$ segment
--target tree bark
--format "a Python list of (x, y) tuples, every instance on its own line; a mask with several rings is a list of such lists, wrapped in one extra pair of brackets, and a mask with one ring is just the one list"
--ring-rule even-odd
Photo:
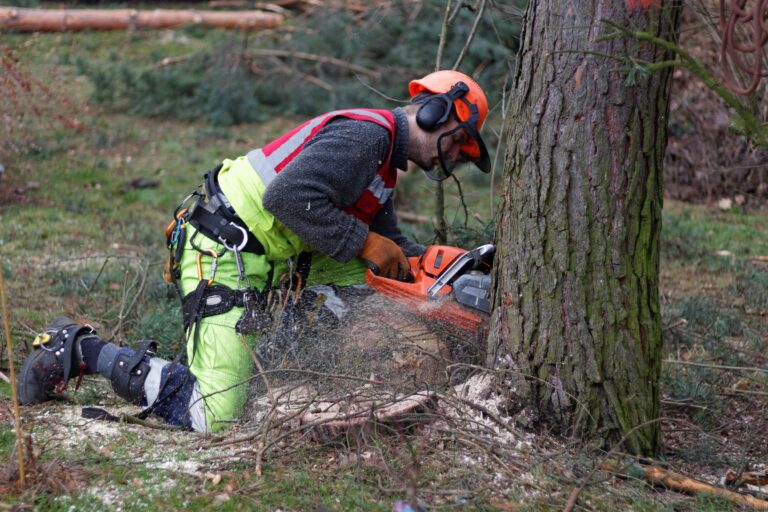
[(658, 289), (663, 169), (671, 67), (648, 73), (641, 68), (642, 62), (655, 63), (673, 58), (661, 48), (639, 40), (608, 36), (615, 33), (603, 19), (676, 42), (681, 4), (675, 1), (654, 5), (650, 0), (604, 1), (532, 0), (528, 7), (507, 134), (503, 200), (496, 235), (498, 247), (494, 271), (494, 309), (488, 348), (490, 366), (510, 369), (520, 401), (536, 413), (536, 421), (558, 432), (585, 437), (602, 437), (608, 445), (626, 436), (625, 447), (634, 453), (653, 454), (661, 447), (661, 436), (658, 421), (661, 330)]
[(60, 9), (54, 10), (42, 9), (0, 8), (0, 29), (11, 29), (27, 32), (31, 31), (52, 32), (91, 30), (118, 30), (176, 28), (189, 24), (200, 24), (206, 26), (236, 29), (262, 29), (279, 27), (283, 21), (282, 15), (257, 11), (235, 11), (231, 12), (217, 11), (173, 10), (158, 9), (150, 11), (140, 11), (132, 9)]

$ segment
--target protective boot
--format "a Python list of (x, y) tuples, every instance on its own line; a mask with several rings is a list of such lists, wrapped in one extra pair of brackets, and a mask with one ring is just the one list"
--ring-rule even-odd
[[(18, 391), (21, 404), (29, 405), (36, 404), (56, 398), (62, 393), (70, 379), (77, 375), (79, 380), (83, 375), (97, 373), (109, 379), (115, 393), (127, 401), (145, 408), (145, 412), (159, 416), (172, 425), (200, 431), (207, 431), (203, 402), (194, 377), (186, 366), (155, 357), (156, 343), (149, 341), (142, 342), (136, 349), (121, 347), (100, 339), (91, 326), (77, 323), (70, 319), (62, 317), (56, 319), (37, 336), (33, 343), (33, 351), (26, 360), (18, 376)], [(101, 345), (94, 368), (90, 370), (83, 357), (83, 342), (90, 339), (96, 341)]]
[(18, 376), (18, 390), (20, 402), (27, 405), (41, 403), (55, 398), (63, 392), (71, 377), (78, 375), (78, 387), (80, 378), (88, 372), (82, 354), (81, 343), (84, 338), (90, 336), (97, 338), (91, 326), (77, 323), (68, 318), (58, 317), (36, 337), (33, 343), (33, 351), (27, 358)]

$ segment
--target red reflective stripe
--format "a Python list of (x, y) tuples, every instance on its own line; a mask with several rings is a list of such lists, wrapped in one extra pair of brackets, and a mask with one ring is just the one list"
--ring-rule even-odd
[(381, 205), (378, 200), (369, 190), (365, 190), (354, 205), (349, 207), (344, 210), (346, 213), (351, 214), (367, 224), (371, 223), (376, 213), (381, 209)]
[[(387, 129), (390, 134), (390, 148), (387, 157), (377, 171), (377, 175), (381, 180), (378, 187), (383, 180), (384, 189), (393, 189), (397, 179), (397, 169), (390, 170), (391, 156), (394, 144), (395, 128), (395, 122), (394, 115), (388, 110), (364, 109), (352, 109), (330, 112), (316, 117), (305, 122), (283, 135), (267, 144), (260, 150), (265, 159), (257, 158), (266, 168), (256, 171), (262, 176), (271, 176), (270, 172), (265, 172), (268, 168), (272, 168), (276, 174), (286, 167), (301, 151), (306, 143), (331, 120), (337, 117), (345, 117), (356, 120), (373, 122)], [(374, 180), (353, 205), (345, 209), (346, 213), (353, 215), (367, 224), (371, 223), (375, 214), (382, 208), (384, 201), (380, 201), (370, 189), (371, 186), (377, 186)], [(386, 194), (386, 198), (390, 197), (391, 193)], [(259, 151), (254, 150), (254, 154)]]
[(297, 148), (289, 155), (278, 164), (275, 168), (275, 172), (278, 173), (286, 166), (300, 153), (303, 148), (304, 144), (303, 144)]
[(264, 146), (262, 150), (266, 156), (270, 155), (277, 149), (293, 136), (295, 132), (296, 132), (307, 123), (303, 123), (289, 132), (285, 134)]
[[(278, 173), (292, 161), (301, 151), (306, 143), (312, 138), (333, 118), (339, 116), (329, 116), (326, 120), (311, 129), (309, 136), (299, 143), (296, 148), (279, 163), (275, 167), (275, 172)], [(310, 121), (298, 127), (301, 128), (312, 122)]]

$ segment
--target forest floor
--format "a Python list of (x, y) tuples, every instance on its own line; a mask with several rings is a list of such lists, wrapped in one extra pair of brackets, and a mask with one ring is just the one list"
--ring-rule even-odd
[[(137, 411), (114, 397), (104, 379), (86, 378), (79, 392), (69, 391), (65, 400), (22, 408), (30, 485), (25, 491), (15, 490), (15, 436), (9, 386), (0, 383), (0, 508), (48, 510), (392, 510), (395, 501), (416, 499), (428, 510), (560, 510), (581, 486), (575, 510), (740, 510), (733, 502), (704, 495), (690, 496), (592, 469), (605, 459), (626, 455), (536, 430), (523, 415), (507, 415), (502, 394), (488, 384), (481, 369), (460, 367), (471, 384), (435, 386), (436, 402), (405, 428), (365, 428), (339, 436), (264, 419), (264, 390), (254, 381), (254, 405), (247, 418), (225, 434), (204, 436), (142, 425), (82, 419), (82, 406), (100, 406), (115, 414)], [(16, 369), (29, 352), (34, 334), (59, 313), (92, 323), (104, 337), (128, 344), (147, 338), (158, 340), (166, 357), (182, 348), (177, 297), (162, 281), (163, 231), (175, 205), (222, 156), (237, 156), (271, 138), (295, 120), (277, 119), (263, 124), (221, 128), (113, 112), (87, 102), (92, 85), (61, 58), (61, 52), (94, 52), (107, 36), (125, 44), (150, 45), (139, 37), (85, 35), (81, 39), (59, 36), (6, 36), (14, 71), (30, 85), (13, 102), (5, 136), (16, 146), (3, 146), (0, 180), (0, 255), (8, 293)], [(716, 485), (730, 471), (760, 471), (767, 463), (768, 351), (768, 216), (754, 205), (698, 205), (669, 201), (665, 205), (660, 279), (665, 351), (662, 381), (664, 450), (654, 464)], [(377, 361), (371, 357), (307, 372), (339, 394), (362, 389), (392, 393), (391, 388), (349, 377), (349, 367), (365, 376)], [(428, 217), (432, 191), (422, 176), (406, 176), (407, 209)], [(469, 186), (463, 192), (471, 205), (478, 233), (491, 222), (490, 191)], [(424, 340), (396, 313), (386, 329), (405, 331), (405, 340)], [(449, 190), (449, 211), (460, 220), (464, 214), (456, 190)], [(428, 224), (403, 225), (409, 233), (427, 242)], [(425, 367), (404, 351), (399, 360), (410, 369)], [(173, 33), (163, 33), (164, 44), (180, 44)], [(3, 372), (7, 374), (7, 354), (1, 349)], [(741, 489), (766, 498), (758, 487)], [(285, 389), (276, 383), (272, 393)]]

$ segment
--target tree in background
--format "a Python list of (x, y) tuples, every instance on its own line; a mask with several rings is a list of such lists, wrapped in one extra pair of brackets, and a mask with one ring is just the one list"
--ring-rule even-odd
[(580, 2), (531, 2), (527, 10), (511, 107), (508, 118), (503, 200), (496, 235), (498, 250), (495, 261), (494, 310), (488, 348), (489, 365), (510, 370), (512, 387), (522, 403), (535, 411), (535, 421), (561, 433), (604, 438), (609, 444), (626, 436), (626, 450), (651, 455), (660, 449), (659, 387), (662, 341), (658, 288), (663, 172), (671, 66), (646, 73), (649, 64), (668, 61), (671, 54), (659, 45), (620, 36), (611, 23), (676, 42), (681, 3), (629, 0), (625, 3), (590, 1)]

